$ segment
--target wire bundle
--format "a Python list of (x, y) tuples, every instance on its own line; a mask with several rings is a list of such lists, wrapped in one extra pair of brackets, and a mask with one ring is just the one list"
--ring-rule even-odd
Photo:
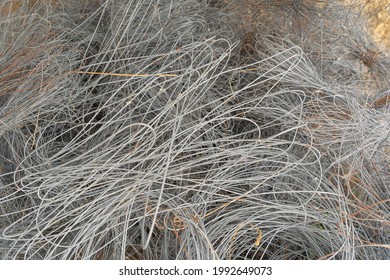
[[(1, 20), (0, 95), (0, 257), (6, 259), (389, 259), (389, 183), (388, 154), (389, 142), (388, 71), (381, 66), (370, 73), (374, 78), (365, 81), (364, 62), (348, 44), (349, 40), (330, 40), (326, 32), (321, 35), (322, 42), (312, 45), (319, 33), (276, 32), (264, 24), (273, 18), (260, 13), (263, 23), (258, 22), (245, 34), (230, 11), (239, 2), (185, 0), (119, 1), (89, 1), (86, 6), (72, 0), (62, 5), (39, 2), (8, 14)], [(297, 10), (277, 6), (268, 13), (291, 15)], [(316, 3), (303, 3), (305, 15), (314, 15)], [(374, 98), (364, 95), (367, 84), (380, 93)], [(330, 6), (341, 15), (348, 15), (348, 10), (339, 6)], [(369, 67), (387, 64), (385, 57)], [(324, 21), (317, 19), (316, 28), (324, 27)], [(333, 53), (331, 46), (345, 55)]]

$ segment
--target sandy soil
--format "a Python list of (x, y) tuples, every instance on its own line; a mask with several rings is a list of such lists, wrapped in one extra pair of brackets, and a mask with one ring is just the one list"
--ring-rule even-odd
[[(342, 2), (353, 6), (365, 16), (368, 18), (370, 31), (376, 43), (386, 52), (390, 53), (390, 4), (389, 0), (339, 0)], [(19, 10), (23, 4), (29, 6), (33, 6), (37, 0), (0, 0), (0, 14), (6, 15), (10, 12), (15, 12)], [(244, 0), (239, 2), (248, 8), (249, 8), (248, 13), (249, 18), (251, 12), (250, 7), (256, 6), (256, 0)], [(320, 1), (302, 0), (307, 5), (319, 5), (315, 2), (321, 3)], [(292, 2), (294, 0), (280, 0), (281, 5)], [(54, 3), (57, 1), (49, 0), (45, 0)], [(231, 0), (221, 0), (226, 2)]]
[(374, 40), (385, 52), (390, 53), (390, 0), (343, 0), (346, 4), (350, 4), (354, 6), (356, 10), (361, 12), (362, 14), (368, 18), (370, 32), (373, 36)]

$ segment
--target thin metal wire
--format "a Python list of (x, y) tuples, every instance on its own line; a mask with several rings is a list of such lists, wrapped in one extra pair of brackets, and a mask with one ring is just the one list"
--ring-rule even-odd
[[(365, 79), (364, 63), (355, 55), (357, 42), (369, 43), (362, 26), (350, 21), (351, 10), (334, 4), (327, 6), (329, 17), (319, 16), (313, 3), (306, 7), (302, 24), (312, 17), (312, 27), (305, 32), (297, 32), (296, 26), (275, 31), (299, 6), (297, 0), (293, 9), (276, 9), (259, 16), (265, 23), (257, 22), (250, 40), (240, 42), (241, 30), (228, 7), (236, 7), (234, 0), (227, 7), (206, 1), (183, 0), (160, 0), (156, 1), (92, 1), (88, 6), (73, 0), (54, 7), (41, 0), (33, 7), (23, 7), (23, 13), (9, 13), (0, 24), (0, 258), (5, 259), (389, 259), (389, 108), (386, 96), (386, 68), (372, 72), (373, 79)], [(373, 80), (382, 91), (375, 99), (362, 94)], [(352, 39), (346, 39), (338, 31), (341, 20)], [(380, 66), (386, 60), (378, 55), (374, 62)], [(282, 14), (286, 17), (269, 17), (269, 13)], [(271, 20), (276, 28), (264, 27)]]

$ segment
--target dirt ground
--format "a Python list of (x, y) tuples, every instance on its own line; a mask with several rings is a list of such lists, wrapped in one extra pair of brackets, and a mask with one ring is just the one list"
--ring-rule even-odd
[[(390, 4), (389, 0), (339, 0), (346, 4), (352, 5), (360, 12), (368, 18), (370, 31), (375, 41), (385, 52), (390, 53)], [(32, 6), (38, 1), (36, 0), (0, 0), (0, 14), (5, 15), (11, 12), (14, 12), (20, 9), (23, 4), (25, 5)], [(253, 7), (258, 0), (243, 0), (242, 2), (247, 7)], [(318, 3), (324, 3), (323, 1), (309, 0), (301, 0), (307, 5), (318, 5)], [(289, 3), (294, 0), (282, 0), (280, 2), (282, 6), (284, 1)], [(53, 3), (57, 2), (52, 0), (44, 0)], [(82, 1), (91, 1), (89, 0), (79, 0)], [(221, 0), (224, 1), (232, 1), (230, 0)]]
[(388, 53), (390, 53), (390, 0), (344, 0), (342, 1), (348, 4), (352, 4), (359, 11), (368, 18), (369, 25), (370, 31), (375, 41), (382, 49)]

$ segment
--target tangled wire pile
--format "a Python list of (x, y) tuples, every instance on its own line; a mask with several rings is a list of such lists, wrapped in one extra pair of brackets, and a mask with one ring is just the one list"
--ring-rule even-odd
[[(0, 27), (0, 259), (390, 259), (390, 167), (389, 163), (390, 89), (389, 58), (379, 52), (364, 30), (364, 20), (347, 7), (332, 1), (198, 0), (92, 0), (85, 2), (70, 0), (65, 3), (49, 1), (27, 1), (16, 10), (3, 6)], [(253, 11), (249, 18), (241, 16), (248, 7)]]

